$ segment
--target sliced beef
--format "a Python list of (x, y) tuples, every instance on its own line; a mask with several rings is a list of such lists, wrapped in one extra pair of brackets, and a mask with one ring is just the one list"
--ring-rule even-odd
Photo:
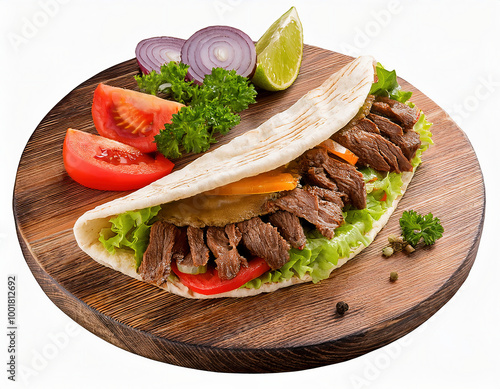
[[(229, 244), (232, 249), (236, 249), (237, 245), (238, 245), (242, 238), (242, 234), (240, 230), (237, 228), (236, 224), (232, 223), (225, 226), (224, 230), (229, 241)], [(241, 257), (241, 260), (244, 266), (248, 266), (245, 258)]]
[(318, 201), (318, 197), (301, 188), (296, 188), (287, 192), (283, 192), (281, 196), (276, 199), (270, 200), (267, 204), (268, 211), (274, 212), (281, 210), (285, 210), (314, 224), (317, 219)]
[(179, 228), (167, 222), (159, 221), (152, 225), (150, 233), (150, 242), (143, 256), (143, 259), (139, 268), (139, 273), (144, 281), (160, 286), (166, 281), (171, 269), (171, 260), (183, 259), (188, 253), (187, 233), (185, 228)]
[(309, 192), (324, 200), (337, 204), (341, 209), (348, 200), (347, 196), (343, 192), (335, 191), (315, 186), (308, 186), (303, 189)]
[(241, 239), (241, 232), (236, 228), (235, 224), (230, 224), (223, 227), (215, 227), (211, 226), (207, 228), (207, 244), (214, 255), (219, 277), (224, 280), (229, 280), (235, 277), (238, 273), (242, 265), (247, 266), (246, 259), (240, 255), (237, 249), (237, 246)]
[(363, 209), (366, 208), (366, 189), (362, 174), (356, 170), (355, 166), (337, 160), (330, 157), (324, 167), (331, 178), (333, 178), (337, 185), (339, 190), (347, 194), (353, 206), (359, 209)]
[(356, 125), (358, 127), (365, 131), (375, 133), (380, 135), (380, 131), (376, 124), (373, 121), (369, 119), (369, 114), (368, 117), (358, 122)]
[(304, 189), (297, 188), (272, 201), (269, 205), (271, 208), (284, 210), (306, 220), (312, 224), (326, 237), (330, 239), (334, 237), (334, 231), (343, 221), (343, 217), (341, 207), (334, 203), (327, 201)]
[(399, 147), (406, 158), (409, 162), (413, 158), (421, 143), (419, 134), (412, 130), (408, 130), (404, 133), (402, 128), (385, 117), (373, 114), (368, 115), (370, 117), (379, 129), (381, 134), (387, 138), (393, 143)]
[(204, 266), (208, 262), (209, 258), (210, 251), (205, 243), (204, 236), (204, 230), (200, 228), (189, 226), (187, 229), (187, 236), (189, 244), (191, 259), (194, 266)]
[(310, 184), (324, 188), (334, 191), (338, 189), (336, 184), (332, 180), (327, 177), (325, 170), (321, 167), (311, 167), (307, 169), (306, 175), (306, 179)]
[(411, 171), (412, 167), (400, 148), (382, 136), (378, 134), (367, 132), (356, 126), (349, 129), (338, 132), (331, 138), (350, 150), (358, 156), (358, 164), (370, 166), (376, 170), (383, 171), (394, 171), (398, 173), (402, 171)]
[(394, 138), (390, 140), (397, 145), (402, 151), (406, 158), (410, 161), (415, 155), (421, 144), (420, 135), (416, 132), (412, 130), (408, 130), (407, 132), (400, 136)]
[(402, 126), (405, 131), (413, 128), (419, 117), (419, 111), (416, 107), (412, 108), (405, 104), (389, 98), (377, 96), (372, 106), (371, 111), (373, 113), (384, 116), (394, 121)]
[(318, 213), (320, 223), (316, 226), (322, 235), (330, 239), (334, 238), (335, 233), (335, 229), (343, 223), (343, 216), (341, 207), (335, 204), (328, 201), (322, 199), (318, 199), (318, 206), (319, 204)]
[(390, 141), (394, 137), (403, 135), (403, 131), (402, 127), (385, 117), (379, 115), (373, 114), (369, 114), (368, 117), (376, 126), (379, 130), (379, 133), (387, 137)]
[(183, 265), (181, 266), (186, 266), (191, 267), (195, 266), (193, 262), (193, 259), (191, 254), (190, 252), (183, 258), (178, 258), (176, 261), (178, 266)]
[(290, 244), (281, 236), (277, 229), (270, 224), (264, 222), (258, 217), (253, 218), (239, 223), (237, 225), (242, 234), (242, 243), (249, 251), (253, 255), (264, 259), (269, 266), (274, 270), (281, 268), (289, 259)]
[(298, 217), (286, 211), (278, 211), (269, 215), (269, 221), (273, 226), (277, 227), (278, 231), (285, 240), (289, 242), (291, 246), (295, 248), (302, 249), (306, 243), (306, 237), (302, 226)]
[[(327, 174), (329, 179), (333, 181), (341, 192), (347, 194), (351, 202), (356, 208), (361, 209), (366, 208), (366, 193), (365, 184), (361, 173), (357, 171), (355, 167), (345, 162), (343, 162), (329, 156), (327, 151), (322, 148), (315, 148), (304, 153), (301, 164), (304, 171), (308, 171), (310, 167), (322, 167)], [(356, 126), (346, 131), (349, 131), (357, 127)], [(355, 153), (355, 151), (345, 146)]]

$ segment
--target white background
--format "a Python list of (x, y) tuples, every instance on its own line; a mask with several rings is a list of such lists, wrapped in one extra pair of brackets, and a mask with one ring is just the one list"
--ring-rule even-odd
[[(7, 273), (18, 277), (18, 370), (16, 383), (7, 382), (7, 336), (0, 341), (0, 387), (65, 388), (105, 388), (159, 387), (180, 388), (268, 387), (361, 388), (499, 388), (498, 369), (500, 338), (499, 278), (500, 274), (497, 233), (499, 212), (498, 172), (500, 83), (500, 1), (312, 1), (254, 1), (228, 0), (191, 1), (131, 1), (63, 0), (16, 1), (0, 0), (0, 64), (1, 172), (0, 247), (1, 251), (0, 302), (0, 334), (6, 333)], [(245, 31), (255, 40), (291, 5), (296, 5), (303, 24), (306, 43), (352, 55), (370, 54), (417, 87), (447, 111), (469, 137), (482, 167), (487, 193), (487, 214), (479, 252), (469, 277), (455, 296), (435, 315), (418, 329), (390, 345), (348, 362), (300, 372), (260, 375), (223, 374), (193, 370), (152, 361), (112, 346), (73, 322), (46, 297), (27, 267), (17, 241), (12, 213), (12, 193), (18, 161), (30, 135), (49, 110), (77, 85), (104, 69), (133, 57), (136, 42), (151, 36), (168, 35), (187, 38), (199, 28), (216, 24), (232, 25)]]

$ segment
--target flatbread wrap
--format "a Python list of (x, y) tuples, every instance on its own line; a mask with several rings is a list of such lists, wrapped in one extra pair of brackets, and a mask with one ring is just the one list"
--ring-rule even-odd
[(420, 161), (420, 155), (431, 143), (429, 127), (424, 115), (397, 89), (379, 91), (377, 74), (382, 68), (369, 56), (361, 56), (327, 79), (321, 86), (310, 91), (288, 109), (272, 117), (260, 126), (205, 154), (183, 168), (135, 192), (97, 207), (83, 214), (75, 223), (74, 234), (81, 249), (99, 263), (178, 295), (190, 298), (246, 297), (305, 282), (320, 282), (370, 244), (390, 217), (404, 193)]

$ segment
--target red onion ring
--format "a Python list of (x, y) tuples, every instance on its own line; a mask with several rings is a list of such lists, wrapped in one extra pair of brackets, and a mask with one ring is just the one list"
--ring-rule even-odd
[(179, 62), (181, 49), (185, 42), (185, 40), (180, 38), (161, 36), (163, 37), (155, 37), (142, 40), (137, 45), (135, 51), (137, 62), (143, 74), (149, 74), (153, 70), (159, 72), (162, 65), (171, 61)]
[(213, 68), (219, 67), (228, 70), (235, 70), (237, 74), (250, 78), (254, 73), (256, 66), (256, 54), (255, 45), (249, 36), (240, 30), (229, 26), (211, 26), (200, 30), (193, 34), (184, 44), (181, 51), (181, 62), (190, 66), (186, 77), (196, 83), (202, 84), (205, 75), (211, 73)]

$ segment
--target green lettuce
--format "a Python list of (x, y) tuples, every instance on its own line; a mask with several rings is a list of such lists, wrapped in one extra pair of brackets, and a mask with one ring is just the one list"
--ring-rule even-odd
[(417, 151), (415, 156), (411, 161), (414, 168), (416, 168), (421, 162), (421, 157), (424, 152), (433, 144), (432, 135), (430, 129), (433, 124), (427, 121), (425, 116), (422, 112), (417, 122), (414, 126), (414, 130), (420, 135), (421, 145)]
[(380, 63), (377, 63), (376, 68), (377, 82), (373, 83), (369, 94), (380, 96), (388, 97), (399, 102), (404, 103), (410, 99), (413, 93), (409, 91), (402, 91), (399, 85), (397, 80), (397, 76), (395, 70), (389, 71), (384, 68)]
[(149, 242), (149, 235), (151, 226), (155, 220), (155, 218), (161, 208), (160, 206), (156, 206), (135, 211), (129, 211), (119, 215), (110, 219), (111, 227), (103, 228), (100, 232), (99, 240), (110, 253), (114, 254), (117, 249), (129, 249), (133, 251), (137, 269), (140, 265), (144, 254)]

